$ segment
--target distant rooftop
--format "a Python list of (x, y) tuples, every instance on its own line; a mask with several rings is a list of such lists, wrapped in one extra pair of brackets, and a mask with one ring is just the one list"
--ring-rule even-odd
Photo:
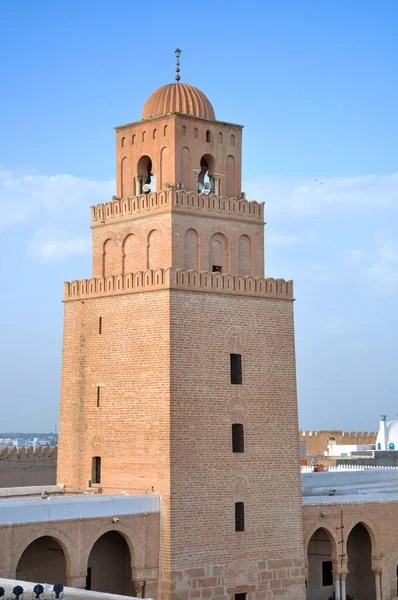
[(302, 473), (302, 505), (361, 503), (388, 502), (398, 502), (398, 470), (394, 468), (372, 468), (367, 470), (358, 470), (306, 473)]

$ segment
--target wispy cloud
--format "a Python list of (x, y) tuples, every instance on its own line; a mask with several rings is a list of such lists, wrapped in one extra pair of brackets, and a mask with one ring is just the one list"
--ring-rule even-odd
[(372, 175), (360, 177), (326, 178), (300, 178), (278, 177), (264, 177), (256, 181), (245, 183), (245, 191), (248, 198), (266, 202), (266, 215), (293, 212), (304, 215), (313, 214), (320, 214), (327, 209), (334, 206), (398, 206), (398, 172), (387, 175)]
[(361, 279), (366, 282), (374, 294), (378, 296), (389, 296), (398, 289), (398, 244), (395, 238), (385, 231), (376, 231), (372, 237), (372, 243), (367, 242), (368, 246), (367, 250), (361, 249), (349, 249), (344, 252), (343, 259), (344, 264), (349, 268), (354, 269)]
[(65, 231), (40, 229), (34, 235), (28, 242), (27, 247), (28, 254), (37, 260), (44, 263), (64, 261), (72, 256), (77, 256), (91, 253), (91, 241), (89, 237), (85, 238), (74, 237), (74, 236)]
[(2, 216), (0, 227), (4, 230), (25, 225), (21, 234), (25, 241), (27, 254), (37, 261), (48, 263), (90, 253), (91, 245), (90, 237), (87, 233), (90, 221), (89, 206), (109, 200), (114, 192), (115, 181), (94, 181), (65, 174), (45, 175), (27, 169), (7, 170), (2, 169), (0, 173), (0, 205), (2, 209)]
[(2, 217), (0, 225), (3, 229), (15, 224), (39, 220), (41, 224), (50, 221), (57, 223), (73, 223), (85, 214), (89, 214), (88, 209), (90, 205), (109, 200), (114, 191), (115, 187), (114, 181), (94, 181), (76, 177), (66, 174), (46, 175), (24, 169), (25, 170), (0, 170), (0, 204), (2, 208)]
[(376, 250), (372, 257), (370, 264), (363, 271), (364, 277), (372, 287), (377, 296), (388, 296), (395, 292), (398, 287), (398, 245), (395, 239), (385, 232), (377, 231), (375, 235)]

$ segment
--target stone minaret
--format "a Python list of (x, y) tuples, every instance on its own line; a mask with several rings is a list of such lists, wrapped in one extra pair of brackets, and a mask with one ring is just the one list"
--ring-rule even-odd
[(162, 500), (160, 555), (149, 565), (134, 565), (133, 578), (146, 581), (146, 596), (184, 600), (200, 598), (238, 599), (304, 598), (304, 567), (294, 341), (292, 281), (264, 278), (263, 230), (263, 204), (247, 201), (241, 191), (241, 126), (216, 120), (212, 105), (201, 91), (178, 81), (156, 90), (145, 104), (141, 120), (116, 128), (117, 195), (109, 202), (92, 207), (93, 278), (65, 284), (65, 312), (59, 448), (58, 479), (69, 491), (103, 487), (103, 493), (159, 492)]

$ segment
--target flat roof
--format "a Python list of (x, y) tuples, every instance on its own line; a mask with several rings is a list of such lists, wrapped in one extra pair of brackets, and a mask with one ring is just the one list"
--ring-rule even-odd
[(160, 497), (158, 493), (141, 495), (101, 495), (51, 496), (47, 499), (35, 498), (13, 498), (2, 500), (0, 506), (0, 525), (22, 523), (65, 520), (70, 519), (87, 518), (160, 512)]
[(398, 470), (394, 468), (375, 468), (366, 470), (359, 470), (339, 471), (302, 474), (302, 500), (303, 506), (325, 504), (330, 505), (352, 503), (398, 502)]

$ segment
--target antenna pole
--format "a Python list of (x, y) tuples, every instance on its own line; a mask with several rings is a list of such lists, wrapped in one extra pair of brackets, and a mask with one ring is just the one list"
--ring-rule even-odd
[(179, 66), (180, 64), (179, 60), (181, 53), (181, 51), (178, 47), (175, 51), (176, 59), (176, 74), (175, 79), (177, 82), (177, 84), (180, 80), (180, 74), (179, 76), (180, 70)]

